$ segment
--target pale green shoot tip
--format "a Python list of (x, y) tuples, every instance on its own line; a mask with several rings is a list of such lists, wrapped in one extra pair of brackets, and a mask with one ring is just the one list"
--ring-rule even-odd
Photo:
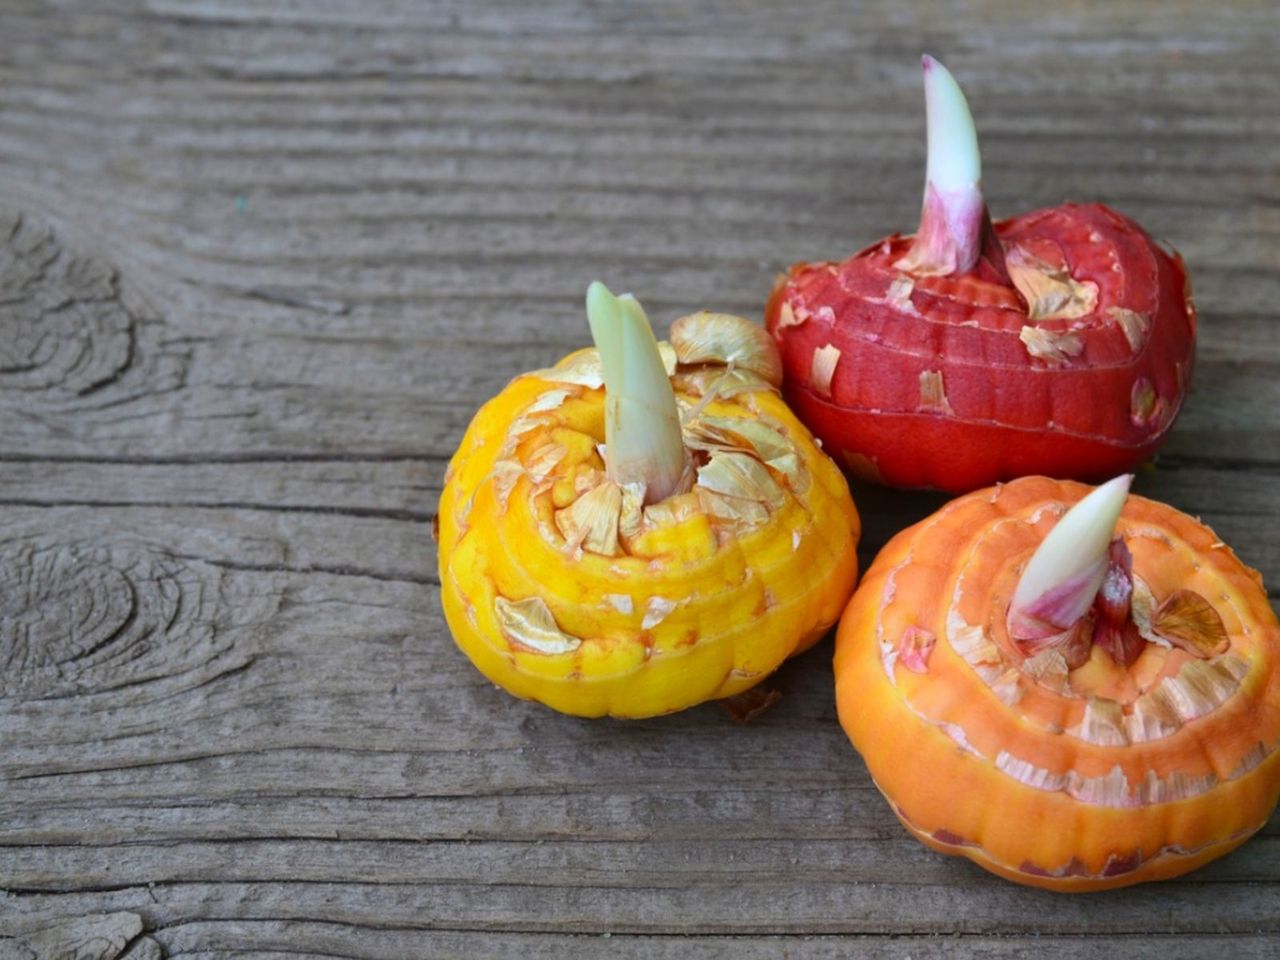
[(927, 113), (927, 179), (941, 194), (974, 187), (981, 181), (981, 160), (975, 124), (965, 96), (955, 78), (945, 66), (926, 54), (922, 59)]
[(691, 471), (683, 440), (675, 396), (650, 325), (641, 305), (631, 294), (616, 296), (597, 280), (587, 288), (586, 305), (592, 336), (600, 355), (606, 394), (606, 469), (611, 480), (619, 485), (644, 484), (646, 503), (656, 502), (688, 488)]

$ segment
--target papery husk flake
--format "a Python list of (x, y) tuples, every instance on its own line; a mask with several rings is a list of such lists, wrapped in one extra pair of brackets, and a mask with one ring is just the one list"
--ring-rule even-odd
[(824, 397), (830, 397), (832, 380), (841, 355), (841, 350), (830, 343), (821, 347), (816, 348), (812, 356), (809, 385), (815, 392)]
[(1124, 721), (1126, 734), (1130, 742), (1137, 743), (1161, 739), (1171, 735), (1181, 728), (1182, 720), (1161, 687), (1156, 689), (1137, 698), (1134, 702), (1130, 714), (1125, 716)]
[(954, 415), (954, 411), (946, 394), (943, 374), (940, 370), (934, 371), (926, 370), (920, 372), (918, 379), (920, 395), (918, 409), (923, 412), (937, 413), (947, 415)]
[(1207, 714), (1218, 708), (1238, 689), (1239, 679), (1230, 668), (1216, 661), (1190, 660), (1184, 663), (1176, 676), (1164, 678), (1160, 686), (1163, 695), (1182, 721), (1186, 722)]
[(1183, 589), (1170, 594), (1153, 613), (1151, 619), (1152, 632), (1178, 647), (1202, 659), (1226, 652), (1231, 642), (1221, 616), (1213, 606), (1198, 593)]
[(1048, 791), (1057, 791), (1065, 788), (1068, 781), (1065, 775), (1055, 773), (1002, 750), (995, 758), (996, 767), (1012, 778), (1033, 788)]
[(649, 630), (656, 626), (660, 623), (676, 609), (676, 602), (657, 596), (652, 596), (646, 606), (646, 612), (641, 624), (642, 629)]
[(1121, 704), (1117, 700), (1101, 697), (1090, 697), (1086, 704), (1085, 711), (1080, 723), (1077, 727), (1071, 728), (1068, 732), (1084, 741), (1103, 746), (1125, 746), (1130, 742), (1124, 726), (1125, 720)]
[(571, 652), (578, 648), (582, 641), (560, 630), (546, 602), (540, 596), (512, 602), (498, 595), (494, 600), (494, 609), (501, 632), (510, 642), (540, 653), (553, 655)]
[(794, 445), (789, 438), (765, 420), (714, 416), (701, 414), (686, 421), (684, 431), (686, 447), (711, 453), (723, 451), (751, 454), (785, 476), (793, 490), (803, 492), (805, 474)]
[(1055, 366), (1064, 366), (1083, 352), (1084, 344), (1082, 339), (1073, 332), (1055, 332), (1025, 324), (1021, 329), (1019, 337), (1026, 348), (1029, 355)]
[(1118, 324), (1131, 350), (1135, 353), (1140, 352), (1145, 345), (1151, 326), (1151, 319), (1148, 315), (1124, 308), (1118, 307), (1111, 307), (1107, 312)]
[(669, 336), (679, 363), (690, 365), (704, 363), (723, 364), (754, 371), (775, 387), (782, 384), (782, 364), (776, 345), (763, 328), (741, 317), (727, 314), (702, 311), (678, 319), (670, 327)]
[(786, 500), (787, 495), (761, 462), (748, 454), (726, 451), (721, 451), (713, 454), (708, 462), (698, 470), (696, 485), (723, 495), (757, 501), (776, 507), (781, 506)]
[[(603, 366), (597, 349), (590, 347), (573, 352), (552, 367), (535, 370), (525, 375), (542, 379), (551, 382), (572, 384), (597, 389), (604, 386)], [(669, 376), (675, 373), (678, 363), (675, 350), (668, 341), (658, 341), (657, 346), (664, 368)]]
[(643, 511), (645, 492), (644, 483), (630, 483), (622, 486), (621, 491), (621, 501), (618, 524), (619, 535), (629, 539), (638, 536), (641, 532), (644, 518)]
[(953, 611), (947, 618), (947, 639), (953, 650), (963, 659), (972, 666), (987, 664), (999, 664), (1003, 662), (999, 649), (991, 639), (983, 627), (968, 624)]
[(494, 493), (500, 515), (504, 514), (507, 508), (510, 496), (515, 484), (519, 478), (525, 474), (525, 469), (521, 464), (513, 460), (499, 460), (494, 464), (491, 474)]
[(1211, 789), (1221, 781), (1212, 772), (1201, 776), (1189, 776), (1175, 769), (1165, 778), (1159, 777), (1154, 770), (1148, 770), (1144, 779), (1137, 787), (1138, 802), (1145, 805), (1174, 802), (1201, 795)]
[(762, 525), (769, 520), (769, 509), (762, 503), (755, 500), (725, 495), (703, 487), (695, 489), (700, 506), (707, 515), (718, 521), (728, 524), (741, 532), (746, 532)]
[[(688, 520), (698, 512), (697, 501), (682, 496), (672, 498), (645, 506), (642, 513), (644, 526), (648, 527), (667, 526), (674, 525)], [(701, 493), (695, 488), (695, 493)]]
[(1061, 319), (1076, 319), (1087, 316), (1095, 310), (1097, 304), (1098, 286), (1091, 281), (1078, 282), (1070, 274), (1066, 266), (1056, 267), (1035, 256), (1020, 246), (1014, 245), (1005, 250), (1005, 263), (1011, 280), (1028, 304), (1028, 319), (1033, 322)]
[(809, 319), (810, 313), (806, 310), (795, 310), (789, 300), (783, 299), (779, 311), (779, 317), (777, 323), (779, 329), (803, 324)]
[(679, 388), (699, 396), (726, 400), (741, 393), (767, 391), (777, 393), (777, 388), (757, 373), (748, 369), (711, 366), (678, 372), (675, 381)]
[(1139, 427), (1149, 427), (1159, 423), (1164, 411), (1163, 403), (1150, 379), (1146, 377), (1138, 377), (1131, 388), (1130, 403), (1130, 420), (1133, 425)]
[(1151, 631), (1157, 636), (1202, 659), (1226, 652), (1232, 642), (1225, 624), (1213, 605), (1193, 590), (1175, 590), (1151, 613)]
[(1149, 586), (1141, 577), (1134, 575), (1132, 579), (1132, 592), (1130, 600), (1130, 613), (1132, 621), (1141, 636), (1148, 641), (1169, 649), (1171, 644), (1152, 631), (1152, 618), (1158, 605)]
[(1058, 649), (1049, 648), (1040, 651), (1022, 662), (1021, 670), (1038, 683), (1055, 692), (1063, 692), (1067, 689), (1069, 670), (1066, 659)]
[(920, 312), (914, 305), (911, 299), (915, 283), (910, 276), (900, 275), (892, 281), (886, 291), (885, 297), (880, 302), (900, 312), (912, 316), (921, 316)]
[(594, 489), (580, 497), (571, 505), (555, 512), (555, 524), (565, 539), (567, 547), (572, 550), (581, 549), (611, 558), (620, 554), (618, 539), (619, 523), (623, 501), (623, 491), (618, 485), (606, 480)]
[(544, 392), (538, 398), (521, 412), (523, 416), (553, 411), (559, 408), (573, 394), (570, 390), (562, 389), (555, 389)]
[(525, 470), (536, 483), (545, 480), (568, 453), (568, 449), (562, 444), (554, 442), (547, 442), (528, 455), (525, 464)]
[(1019, 668), (1011, 666), (1000, 673), (990, 684), (992, 691), (1001, 702), (1007, 706), (1013, 706), (1022, 700), (1026, 693), (1026, 689), (1023, 685), (1022, 674)]
[(1116, 807), (1126, 807), (1132, 804), (1132, 795), (1130, 786), (1122, 767), (1117, 764), (1108, 774), (1098, 777), (1085, 777), (1072, 770), (1068, 772), (1066, 792), (1082, 802), (1101, 806)]
[(626, 594), (618, 594), (610, 593), (604, 595), (603, 599), (614, 609), (621, 614), (628, 615), (632, 614), (634, 610), (634, 604), (631, 596)]

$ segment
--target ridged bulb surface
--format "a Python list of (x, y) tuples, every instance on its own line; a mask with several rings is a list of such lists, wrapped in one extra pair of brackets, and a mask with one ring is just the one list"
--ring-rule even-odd
[(799, 263), (777, 284), (766, 312), (766, 324), (778, 343), (786, 375), (786, 399), (838, 463), (863, 478), (897, 487), (929, 487), (958, 493), (1031, 473), (1098, 481), (1132, 469), (1155, 452), (1167, 435), (1189, 389), (1197, 318), (1182, 260), (1153, 241), (1137, 224), (1103, 205), (1064, 205), (1001, 221), (994, 226), (1010, 280), (986, 274), (919, 276), (901, 268), (911, 240), (893, 236), (841, 262)]
[(1009, 606), (1023, 567), (1056, 520), (1091, 488), (1035, 476), (961, 497), (891, 540), (871, 566), (840, 622), (835, 660), (839, 718), (880, 789), (908, 830), (935, 850), (963, 856), (1016, 882), (1065, 891), (1096, 890), (1180, 875), (1230, 851), (1266, 823), (1280, 794), (1280, 629), (1260, 581), (1208, 527), (1166, 505), (1130, 495), (1116, 531), (1132, 556), (1132, 624), (1142, 639), (1137, 659), (1122, 667), (1096, 642), (1080, 666), (1070, 667), (1056, 648), (1031, 652), (1008, 632)]
[[(577, 716), (650, 717), (745, 691), (820, 638), (836, 621), (855, 583), (859, 519), (842, 474), (815, 444), (765, 377), (776, 376), (777, 360), (761, 330), (742, 319), (700, 313), (673, 326), (674, 347), (660, 343), (681, 412), (683, 436), (695, 472), (690, 490), (644, 506), (643, 491), (618, 486), (606, 476), (605, 401), (598, 356), (593, 349), (571, 354), (554, 367), (520, 376), (478, 412), (450, 464), (439, 510), (439, 563), (444, 612), (458, 645), (487, 677), (510, 692)], [(771, 352), (764, 362), (751, 362), (751, 341)]]

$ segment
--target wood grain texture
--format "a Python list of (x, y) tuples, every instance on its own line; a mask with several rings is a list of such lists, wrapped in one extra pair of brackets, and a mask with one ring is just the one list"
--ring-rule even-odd
[[(779, 671), (780, 703), (745, 728), (711, 705), (644, 724), (576, 721), (506, 697), (471, 669), (443, 628), (430, 526), (446, 461), (476, 407), (518, 371), (546, 365), (585, 340), (581, 292), (592, 277), (637, 291), (659, 324), (705, 305), (758, 317), (774, 276), (794, 260), (838, 256), (915, 219), (924, 160), (917, 55), (939, 54), (966, 84), (984, 140), (986, 186), (996, 216), (1067, 199), (1101, 199), (1136, 217), (1187, 257), (1203, 322), (1194, 389), (1165, 451), (1136, 488), (1199, 515), (1280, 588), (1280, 205), (1280, 9), (1252, 2), (1032, 6), (1005, 0), (906, 3), (512, 2), (311, 0), (274, 6), (228, 0), (16, 0), (0, 7), (0, 803), (0, 957), (184, 958), (351, 957), (935, 957), (1273, 956), (1280, 933), (1280, 817), (1238, 852), (1180, 881), (1079, 900), (1014, 887), (916, 845), (898, 826), (835, 722), (827, 643)], [(867, 527), (862, 560), (943, 498), (855, 488)]]

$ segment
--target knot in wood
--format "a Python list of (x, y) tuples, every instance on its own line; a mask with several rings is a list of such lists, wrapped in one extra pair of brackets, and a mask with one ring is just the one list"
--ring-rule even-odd
[(46, 433), (52, 425), (62, 433), (82, 434), (93, 425), (67, 417), (58, 424), (58, 414), (75, 414), (128, 402), (152, 393), (175, 389), (183, 383), (190, 356), (163, 343), (160, 333), (164, 326), (159, 317), (136, 297), (126, 293), (116, 268), (98, 256), (68, 247), (48, 224), (29, 214), (0, 205), (0, 408), (21, 426), (29, 424)]
[(267, 615), (262, 599), (246, 605), (229, 596), (219, 568), (171, 557), (154, 545), (138, 542), (65, 543), (38, 535), (0, 542), (0, 696), (26, 700), (96, 693), (129, 687), (142, 696), (144, 687), (191, 681), (192, 675), (214, 676), (242, 666), (249, 660), (245, 642), (238, 644), (234, 627), (247, 609), (255, 617)]

